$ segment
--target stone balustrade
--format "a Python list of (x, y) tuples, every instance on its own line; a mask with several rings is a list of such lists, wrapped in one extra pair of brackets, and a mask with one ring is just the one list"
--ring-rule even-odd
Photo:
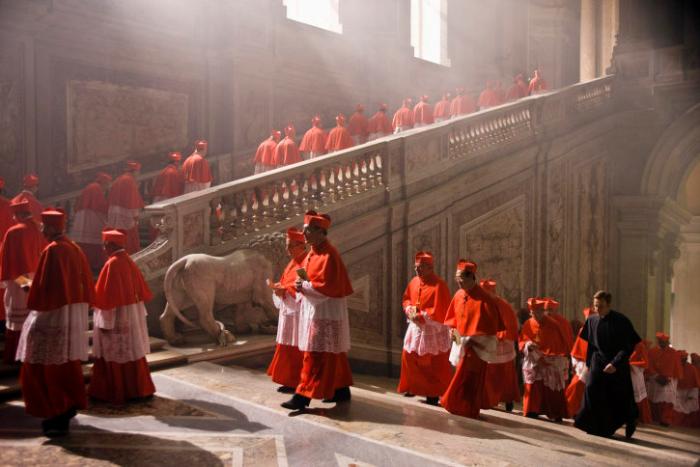
[(536, 142), (538, 138), (558, 134), (604, 114), (612, 103), (613, 78), (609, 76), (432, 125), (383, 138), (308, 161), (236, 180), (147, 206), (143, 215), (154, 219), (161, 233), (154, 243), (135, 255), (135, 260), (148, 279), (157, 282), (171, 263), (186, 254), (201, 253), (224, 256), (259, 235), (301, 224), (303, 213), (313, 207), (324, 212), (357, 203), (358, 207), (389, 203), (407, 195), (407, 186), (416, 183), (439, 183), (441, 178), (434, 174), (454, 174), (465, 161)]

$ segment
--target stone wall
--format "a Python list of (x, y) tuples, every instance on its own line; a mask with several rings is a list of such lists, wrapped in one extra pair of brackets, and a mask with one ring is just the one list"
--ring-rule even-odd
[(317, 112), (330, 127), (337, 112), (352, 113), (357, 102), (364, 102), (371, 115), (380, 101), (396, 109), (404, 96), (428, 93), (434, 101), (442, 92), (460, 85), (478, 92), (487, 78), (502, 79), (507, 87), (511, 76), (540, 64), (553, 85), (560, 86), (576, 81), (575, 66), (562, 60), (570, 51), (559, 48), (542, 52), (537, 48), (559, 43), (568, 35), (575, 37), (578, 31), (562, 26), (577, 11), (565, 3), (534, 2), (532, 6), (513, 0), (494, 0), (486, 10), (476, 0), (448, 2), (450, 68), (414, 58), (410, 42), (409, 1), (342, 0), (340, 12), (344, 33), (340, 35), (286, 19), (282, 0), (198, 1), (175, 0), (100, 2), (80, 0), (34, 0), (22, 3), (4, 0), (0, 4), (0, 169), (11, 193), (18, 189), (23, 172), (35, 171), (42, 180), (39, 194), (43, 199), (81, 188), (98, 170), (119, 174), (124, 159), (140, 159), (146, 172), (162, 166), (166, 150), (190, 151), (194, 138), (208, 138), (212, 154), (233, 153), (237, 157), (224, 176), (233, 178), (250, 173), (250, 154), (271, 128), (294, 122), (299, 136), (308, 128), (310, 118)]

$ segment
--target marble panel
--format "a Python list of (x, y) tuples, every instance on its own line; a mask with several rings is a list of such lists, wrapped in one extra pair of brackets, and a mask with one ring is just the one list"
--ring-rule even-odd
[(202, 210), (185, 215), (183, 218), (183, 248), (186, 250), (194, 247), (201, 246), (204, 242), (204, 216)]
[(185, 147), (188, 143), (189, 98), (187, 94), (152, 88), (129, 86), (107, 82), (95, 81), (69, 80), (67, 84), (67, 113), (68, 171), (73, 172), (104, 165), (125, 159), (135, 154), (164, 153), (174, 147)]
[(383, 250), (378, 250), (347, 265), (355, 293), (348, 300), (349, 315), (353, 341), (359, 341), (367, 343), (376, 343), (376, 337), (383, 334), (385, 314), (384, 293), (385, 273), (384, 254)]
[(548, 296), (556, 297), (561, 301), (564, 297), (564, 280), (566, 268), (566, 245), (565, 226), (566, 168), (564, 162), (556, 162), (549, 168), (547, 176), (547, 217), (545, 237), (546, 251), (546, 280), (544, 294)]

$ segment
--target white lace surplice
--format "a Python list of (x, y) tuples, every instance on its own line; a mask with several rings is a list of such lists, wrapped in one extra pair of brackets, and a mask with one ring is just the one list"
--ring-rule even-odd
[(147, 311), (142, 301), (135, 304), (123, 306), (108, 310), (95, 309), (94, 316), (93, 355), (97, 358), (102, 358), (108, 362), (123, 363), (135, 361), (140, 359), (150, 352), (150, 345), (146, 321)]
[(632, 383), (635, 402), (638, 403), (647, 398), (647, 392), (646, 385), (644, 377), (644, 369), (638, 366), (630, 365), (630, 374)]
[(688, 389), (678, 388), (677, 393), (676, 400), (673, 407), (675, 411), (685, 414), (689, 414), (699, 410), (700, 406), (698, 402), (698, 388), (692, 388)]
[(287, 292), (282, 299), (273, 293), (272, 296), (274, 304), (278, 309), (279, 313), (276, 342), (281, 345), (298, 346), (300, 303)]
[(88, 361), (88, 311), (89, 307), (87, 303), (79, 303), (67, 305), (51, 311), (38, 311), (32, 310), (25, 321), (20, 338), (16, 356), (18, 360), (32, 364), (42, 364), (46, 365), (61, 364), (76, 360)]
[(309, 281), (303, 281), (303, 293), (297, 293), (297, 299), (300, 303), (299, 328), (299, 347), (300, 351), (338, 353), (347, 352), (350, 348), (350, 332), (346, 297), (336, 298), (326, 296), (315, 290)]
[(452, 365), (456, 367), (459, 363), (466, 353), (466, 346), (472, 341), (476, 344), (472, 348), (478, 357), (488, 363), (495, 363), (498, 358), (498, 338), (494, 335), (480, 335), (476, 336), (466, 336), (460, 338), (460, 343), (453, 342), (449, 358)]
[(647, 387), (647, 391), (650, 403), (666, 403), (675, 404), (677, 396), (677, 388), (678, 380), (674, 378), (669, 379), (669, 382), (664, 386), (655, 381), (655, 376), (653, 376), (648, 380)]
[(422, 310), (421, 315), (425, 318), (425, 323), (417, 324), (408, 319), (408, 327), (405, 335), (403, 349), (408, 352), (412, 353), (416, 353), (420, 356), (427, 355), (435, 355), (449, 351), (451, 343), (450, 332), (450, 328), (438, 322), (431, 320), (426, 312)]
[(578, 377), (580, 381), (586, 383), (588, 378), (588, 368), (585, 360), (579, 360), (572, 356), (571, 361), (572, 367), (575, 373)]
[[(87, 244), (95, 244), (102, 245), (101, 233), (107, 224), (107, 219), (105, 215), (99, 212), (89, 209), (83, 209), (75, 213), (73, 217), (72, 226), (70, 233), (70, 238), (75, 242)], [(115, 216), (116, 211), (113, 211), (113, 216)]]
[[(2, 284), (5, 287), (3, 299), (6, 312), (6, 325), (7, 329), (18, 332), (22, 330), (23, 325), (29, 313), (27, 306), (28, 292), (25, 292), (15, 281), (3, 281)], [(33, 276), (33, 273), (27, 276)]]
[(107, 223), (111, 228), (128, 230), (132, 229), (136, 224), (136, 219), (139, 215), (140, 209), (129, 209), (118, 206), (109, 206), (107, 219)]
[(568, 366), (569, 362), (567, 356), (552, 356), (544, 355), (541, 351), (531, 348), (532, 343), (528, 342), (524, 348), (524, 356), (522, 368), (523, 374), (523, 379), (526, 384), (533, 384), (537, 381), (542, 381), (544, 386), (554, 391), (564, 390), (568, 379)]

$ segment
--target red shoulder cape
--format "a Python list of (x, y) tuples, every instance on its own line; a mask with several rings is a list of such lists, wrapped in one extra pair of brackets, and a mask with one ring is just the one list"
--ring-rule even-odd
[(15, 224), (15, 221), (11, 210), (9, 206), (9, 200), (1, 196), (0, 197), (0, 245), (2, 244), (2, 240), (5, 234), (10, 227)]
[(391, 123), (387, 117), (385, 112), (378, 111), (368, 120), (368, 133), (376, 133), (391, 134), (393, 130)]
[(263, 165), (270, 166), (274, 165), (275, 150), (278, 144), (270, 137), (261, 142), (256, 151), (254, 159), (254, 164), (259, 164)]
[(368, 118), (362, 113), (356, 112), (351, 115), (349, 120), (348, 127), (348, 131), (351, 136), (358, 135), (365, 137), (368, 135)]
[(544, 316), (540, 324), (533, 318), (528, 319), (524, 324), (521, 330), (519, 338), (519, 345), (522, 351), (526, 342), (531, 341), (536, 343), (545, 355), (549, 355), (568, 356), (571, 347), (566, 345), (566, 340), (559, 326), (555, 320), (548, 316)]
[(44, 209), (43, 205), (38, 201), (34, 194), (28, 191), (23, 190), (12, 199), (14, 201), (27, 200), (29, 203), (29, 208), (36, 223), (40, 225), (42, 221), (41, 218), (41, 214)]
[(106, 214), (108, 210), (108, 203), (102, 188), (97, 182), (92, 182), (85, 187), (81, 193), (76, 203), (75, 211), (90, 210)]
[(328, 136), (324, 130), (318, 127), (311, 127), (304, 135), (298, 149), (303, 152), (308, 152), (325, 153)]
[(329, 297), (338, 298), (349, 296), (353, 293), (352, 286), (347, 271), (339, 253), (336, 248), (326, 241), (324, 243), (311, 249), (304, 260), (305, 269), (309, 279), (314, 289), (323, 294)]
[(108, 201), (110, 206), (118, 206), (127, 209), (140, 209), (144, 207), (144, 202), (138, 190), (138, 186), (134, 177), (131, 173), (124, 173), (118, 177), (113, 183), (109, 192)]
[(95, 306), (101, 309), (107, 310), (140, 302), (149, 302), (152, 298), (152, 294), (138, 267), (124, 250), (120, 250), (111, 255), (101, 270), (95, 285)]
[(426, 279), (425, 283), (419, 276), (414, 277), (409, 283), (403, 295), (403, 308), (410, 305), (419, 307), (419, 311), (425, 311), (432, 320), (440, 323), (444, 322), (447, 311), (450, 301), (450, 294), (449, 289), (445, 281), (435, 274), (434, 278)]
[(28, 308), (39, 311), (50, 311), (71, 304), (83, 303), (94, 304), (93, 278), (88, 261), (79, 246), (65, 236), (51, 242), (43, 251), (40, 258), (38, 268), (28, 296)]
[(154, 182), (152, 192), (152, 196), (156, 197), (172, 198), (180, 195), (184, 193), (184, 177), (182, 171), (174, 164), (168, 164), (157, 176)]
[(47, 243), (43, 235), (32, 219), (15, 224), (6, 233), (0, 249), (0, 280), (4, 281), (13, 280), (24, 274), (36, 272), (38, 265), (40, 256)]
[(336, 151), (348, 148), (353, 146), (354, 142), (351, 137), (349, 131), (345, 127), (335, 126), (330, 132), (326, 144), (326, 150), (329, 152)]
[(277, 166), (289, 165), (302, 161), (297, 145), (292, 138), (286, 137), (277, 145), (275, 152), (274, 165)]
[(500, 316), (497, 303), (478, 285), (476, 285), (467, 292), (462, 289), (458, 290), (453, 297), (448, 308), (445, 319), (444, 324), (456, 329), (463, 336), (486, 335), (491, 335), (495, 336), (500, 331), (506, 330)]
[(185, 182), (194, 183), (204, 183), (211, 182), (213, 179), (208, 161), (198, 153), (193, 153), (187, 158), (183, 164), (182, 169)]

